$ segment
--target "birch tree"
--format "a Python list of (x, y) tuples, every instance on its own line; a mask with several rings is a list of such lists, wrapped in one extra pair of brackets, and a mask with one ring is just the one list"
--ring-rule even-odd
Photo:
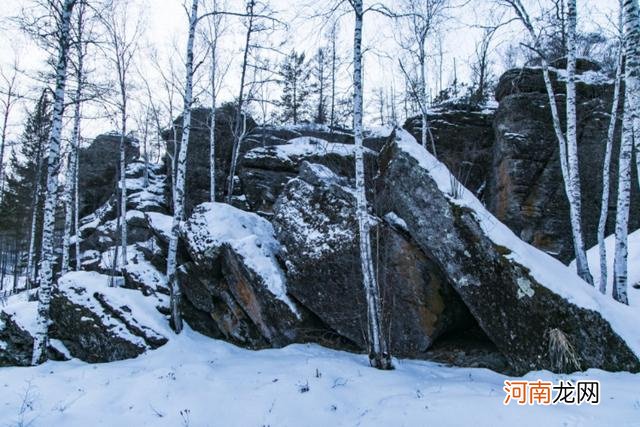
[(572, 20), (573, 23), (568, 22), (568, 33), (574, 33), (567, 36), (569, 55), (567, 69), (567, 136), (563, 133), (555, 95), (550, 75), (548, 62), (545, 56), (541, 51), (541, 40), (538, 36), (528, 13), (521, 0), (500, 0), (500, 3), (505, 4), (512, 8), (518, 18), (526, 29), (534, 44), (531, 48), (539, 55), (552, 118), (553, 127), (558, 143), (561, 170), (564, 184), (564, 189), (569, 203), (570, 219), (577, 270), (578, 275), (589, 284), (593, 285), (593, 280), (588, 265), (583, 237), (581, 215), (581, 199), (577, 152), (575, 112), (575, 35), (576, 13), (575, 0), (571, 0), (567, 20)]
[(183, 327), (180, 309), (181, 290), (176, 276), (177, 262), (177, 249), (179, 229), (183, 216), (184, 202), (184, 186), (186, 171), (186, 162), (191, 123), (191, 110), (193, 87), (194, 44), (196, 27), (198, 20), (198, 0), (193, 0), (189, 20), (189, 25), (186, 55), (186, 81), (184, 98), (183, 121), (182, 134), (177, 163), (175, 191), (173, 201), (173, 218), (167, 263), (167, 275), (171, 288), (171, 317), (174, 329), (179, 334)]
[(432, 31), (445, 17), (446, 10), (451, 7), (450, 0), (404, 0), (401, 8), (404, 19), (400, 21), (403, 26), (408, 25), (410, 36), (403, 44), (403, 48), (411, 54), (416, 62), (418, 70), (417, 101), (420, 107), (421, 121), (421, 145), (427, 149), (429, 131), (428, 116), (428, 107), (429, 103), (427, 69), (427, 44)]
[(210, 201), (215, 203), (216, 193), (216, 160), (215, 156), (216, 148), (216, 119), (217, 97), (222, 78), (226, 71), (220, 69), (220, 60), (219, 62), (220, 50), (219, 41), (224, 31), (224, 14), (218, 13), (220, 7), (217, 0), (214, 0), (212, 5), (213, 9), (213, 14), (208, 21), (207, 41), (211, 59), (210, 70), (210, 80), (209, 85), (211, 93), (211, 108), (209, 124), (209, 136), (210, 156), (209, 160), (210, 168)]
[(0, 200), (2, 200), (4, 190), (5, 172), (4, 164), (5, 162), (5, 151), (7, 144), (7, 137), (9, 125), (9, 121), (12, 110), (18, 98), (17, 89), (18, 65), (16, 60), (13, 65), (11, 72), (6, 72), (4, 69), (0, 70), (0, 77), (2, 81), (3, 91), (0, 96), (0, 106), (2, 110), (1, 114), (2, 118), (2, 126), (0, 132)]
[[(74, 108), (73, 127), (68, 158), (66, 176), (63, 197), (65, 210), (61, 270), (61, 274), (65, 274), (69, 269), (71, 232), (74, 219), (73, 214), (78, 208), (78, 202), (75, 189), (77, 177), (78, 166), (77, 162), (78, 158), (78, 150), (80, 135), (81, 109), (83, 89), (84, 69), (84, 62), (86, 54), (86, 48), (84, 44), (83, 36), (84, 30), (85, 6), (82, 2), (77, 5), (76, 39), (75, 42), (76, 62), (75, 66), (76, 76), (76, 86), (74, 98)], [(78, 246), (78, 235), (76, 226), (75, 245)], [(78, 257), (76, 255), (76, 270), (79, 270)]]
[(628, 305), (627, 287), (628, 283), (627, 271), (628, 255), (628, 244), (627, 240), (630, 199), (631, 175), (631, 160), (634, 143), (635, 145), (638, 171), (640, 172), (640, 162), (638, 162), (638, 155), (640, 147), (640, 109), (640, 10), (637, 0), (622, 0), (623, 12), (623, 22), (625, 49), (625, 98), (621, 147), (620, 150), (618, 192), (615, 235), (616, 240), (614, 262), (614, 280), (612, 296), (615, 300)]
[[(127, 200), (126, 177), (126, 153), (128, 110), (129, 105), (130, 71), (139, 47), (138, 42), (141, 32), (141, 23), (139, 19), (129, 19), (128, 2), (117, 0), (110, 0), (105, 10), (101, 15), (107, 38), (105, 46), (105, 51), (107, 58), (112, 64), (116, 73), (117, 98), (115, 104), (119, 114), (120, 130), (119, 165), (119, 200), (121, 264), (123, 269), (127, 263), (127, 232), (126, 209)], [(117, 247), (114, 257), (117, 258)]]
[(38, 304), (38, 311), (34, 334), (32, 359), (31, 361), (34, 366), (46, 359), (46, 351), (48, 344), (48, 329), (50, 318), (50, 303), (53, 275), (52, 265), (53, 257), (53, 238), (60, 157), (60, 144), (69, 51), (71, 18), (73, 10), (77, 0), (49, 0), (52, 11), (57, 18), (58, 59), (56, 65), (56, 77), (54, 97), (54, 108), (52, 118), (52, 126), (49, 138), (49, 149), (47, 183), (47, 189), (44, 207), (41, 265), (39, 279)]
[(370, 227), (371, 221), (367, 207), (365, 183), (363, 135), (363, 86), (362, 63), (362, 36), (364, 16), (363, 0), (349, 0), (355, 16), (353, 59), (353, 80), (354, 92), (353, 101), (354, 119), (353, 123), (354, 127), (356, 195), (356, 206), (358, 223), (359, 239), (360, 263), (367, 306), (369, 357), (371, 365), (379, 369), (392, 369), (391, 359), (381, 327), (381, 305), (378, 284), (373, 261), (370, 237)]
[(605, 240), (605, 232), (608, 215), (610, 190), (610, 168), (615, 130), (618, 117), (618, 110), (620, 106), (620, 93), (624, 53), (624, 38), (622, 34), (622, 2), (620, 6), (619, 28), (621, 32), (620, 41), (620, 46), (617, 58), (616, 73), (615, 78), (613, 99), (607, 136), (605, 147), (605, 152), (602, 175), (602, 192), (601, 207), (597, 232), (597, 236), (599, 251), (600, 274), (599, 283), (599, 289), (601, 293), (605, 294), (607, 289), (608, 271), (607, 258)]
[(246, 4), (246, 9), (247, 15), (245, 39), (241, 75), (240, 84), (233, 134), (234, 138), (232, 150), (232, 156), (230, 166), (230, 170), (228, 178), (226, 199), (227, 203), (231, 203), (234, 188), (235, 178), (235, 173), (241, 145), (246, 135), (246, 117), (243, 112), (244, 94), (249, 52), (251, 48), (251, 37), (255, 30), (256, 12), (255, 14), (256, 0), (248, 0)]

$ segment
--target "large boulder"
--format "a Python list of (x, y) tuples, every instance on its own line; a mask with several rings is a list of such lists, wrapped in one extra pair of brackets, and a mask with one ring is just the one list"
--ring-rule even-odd
[(149, 349), (155, 349), (166, 343), (169, 332), (166, 320), (155, 308), (156, 300), (151, 297), (146, 297), (136, 290), (111, 287), (110, 277), (93, 272), (71, 272), (61, 277), (52, 296), (51, 305), (52, 326), (49, 331), (52, 337), (60, 340), (74, 357), (90, 362), (107, 362), (135, 357)]
[[(336, 334), (347, 339), (361, 349), (366, 349), (366, 308), (359, 259), (354, 193), (346, 179), (338, 176), (325, 166), (306, 162), (301, 165), (300, 175), (288, 183), (278, 199), (273, 220), (277, 238), (283, 244), (279, 255), (285, 264), (288, 292), (313, 313)], [(375, 242), (376, 266), (380, 283), (384, 322), (389, 328), (390, 349), (395, 355), (407, 357), (421, 357), (437, 337), (465, 325), (469, 321), (468, 313), (440, 270), (414, 243), (404, 232), (402, 223), (396, 217), (390, 216), (375, 226)]]
[(449, 170), (419, 146), (407, 132), (398, 131), (394, 140), (390, 141), (381, 154), (376, 207), (379, 215), (394, 214), (403, 221), (409, 234), (420, 248), (439, 266), (480, 326), (507, 359), (512, 370), (521, 374), (531, 370), (547, 369), (560, 372), (591, 368), (638, 371), (640, 366), (637, 354), (640, 344), (624, 325), (632, 315), (629, 308), (606, 299), (584, 283), (571, 271), (555, 260), (521, 241), (491, 215), (469, 191), (454, 185)]
[(297, 331), (305, 321), (305, 316), (298, 304), (289, 297), (284, 274), (276, 258), (279, 247), (271, 223), (256, 214), (243, 211), (223, 203), (204, 203), (197, 207), (181, 229), (181, 237), (190, 259), (181, 266), (181, 280), (187, 311), (186, 321), (194, 320), (193, 326), (212, 336), (220, 334), (233, 341), (254, 348), (285, 345), (297, 340)]

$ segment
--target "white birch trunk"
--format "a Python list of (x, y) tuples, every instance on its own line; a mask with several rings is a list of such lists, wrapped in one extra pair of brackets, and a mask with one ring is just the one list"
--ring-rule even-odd
[(121, 268), (124, 269), (127, 264), (127, 232), (126, 209), (127, 196), (126, 181), (126, 158), (125, 153), (126, 147), (125, 143), (126, 139), (126, 100), (123, 104), (122, 115), (122, 123), (119, 152), (120, 156), (119, 162), (120, 166), (120, 218), (121, 216), (120, 224)]
[(623, 14), (625, 45), (625, 89), (626, 102), (628, 102), (629, 114), (635, 137), (634, 142), (636, 154), (636, 165), (638, 173), (638, 179), (640, 184), (640, 141), (640, 38), (640, 8), (638, 0), (623, 0)]
[(167, 263), (167, 275), (171, 289), (171, 318), (176, 333), (180, 333), (182, 329), (182, 321), (180, 309), (181, 292), (177, 278), (177, 249), (180, 224), (183, 219), (184, 209), (184, 193), (187, 153), (191, 124), (191, 111), (193, 84), (193, 60), (194, 56), (193, 49), (197, 22), (198, 0), (193, 0), (189, 22), (189, 30), (186, 57), (186, 78), (184, 103), (182, 137), (178, 157), (176, 175), (176, 184), (173, 211), (173, 218)]
[(53, 238), (60, 157), (60, 143), (62, 124), (68, 55), (71, 14), (76, 0), (65, 0), (62, 6), (59, 34), (58, 58), (56, 68), (56, 84), (54, 96), (54, 105), (51, 131), (49, 137), (49, 149), (47, 187), (44, 210), (41, 265), (39, 279), (40, 285), (38, 293), (38, 313), (34, 335), (32, 359), (32, 364), (35, 365), (43, 361), (46, 357), (46, 351), (48, 344), (48, 329), (50, 318), (50, 303), (53, 275), (52, 267), (53, 257)]
[(216, 74), (217, 60), (216, 56), (217, 44), (217, 28), (216, 28), (212, 45), (211, 83), (211, 89), (212, 93), (211, 102), (211, 111), (209, 135), (210, 149), (210, 201), (215, 202), (216, 185), (215, 172), (216, 174), (215, 161), (215, 150), (216, 140), (215, 136), (216, 118)]
[(581, 213), (582, 211), (578, 153), (577, 148), (577, 126), (575, 77), (576, 69), (576, 33), (577, 19), (576, 0), (568, 0), (567, 7), (567, 42), (568, 54), (567, 63), (566, 104), (567, 128), (566, 135), (569, 187), (568, 192), (572, 195), (569, 199), (570, 207), (570, 217), (576, 258), (577, 274), (589, 284), (593, 285), (593, 278), (589, 270), (583, 238)]
[[(629, 112), (629, 103), (625, 102), (623, 121), (622, 138), (620, 150), (619, 161), (618, 194), (617, 203), (615, 233), (614, 278), (612, 295), (614, 299), (628, 305), (627, 290), (627, 257), (628, 253), (627, 242), (630, 201), (631, 183), (631, 160), (633, 148), (633, 129), (632, 116)], [(628, 87), (625, 92), (628, 93)]]
[(602, 294), (606, 294), (608, 275), (608, 270), (605, 239), (605, 232), (608, 215), (610, 191), (610, 168), (613, 142), (615, 133), (615, 129), (618, 118), (618, 113), (620, 98), (620, 90), (622, 74), (623, 56), (622, 46), (618, 56), (614, 89), (614, 93), (605, 149), (605, 154), (602, 174), (603, 184), (601, 206), (597, 235), (599, 250), (600, 273), (599, 284), (599, 289)]
[(628, 283), (627, 271), (628, 255), (627, 244), (631, 171), (631, 160), (633, 147), (635, 143), (637, 167), (640, 173), (640, 162), (638, 158), (640, 142), (640, 91), (640, 10), (637, 0), (623, 0), (623, 24), (625, 47), (625, 98), (622, 137), (620, 156), (618, 194), (616, 222), (616, 242), (614, 262), (614, 280), (612, 296), (615, 300), (628, 305), (627, 289)]
[[(232, 151), (232, 156), (228, 181), (228, 185), (226, 199), (227, 203), (231, 203), (233, 195), (235, 173), (240, 150), (246, 131), (246, 117), (242, 112), (244, 96), (244, 89), (248, 57), (250, 46), (251, 35), (253, 31), (255, 2), (249, 2), (247, 6), (247, 12), (249, 20), (247, 28), (243, 58), (240, 86), (236, 116), (234, 127), (234, 145)], [(242, 131), (240, 130), (242, 126)]]
[[(82, 56), (80, 54), (78, 68), (78, 84), (75, 95), (76, 102), (74, 108), (74, 120), (72, 137), (70, 147), (63, 199), (64, 197), (65, 213), (62, 255), (61, 274), (66, 274), (69, 270), (70, 250), (70, 239), (71, 235), (74, 194), (77, 154), (80, 130), (80, 123), (81, 119), (80, 114), (80, 101), (82, 94)], [(76, 235), (76, 246), (78, 244)]]
[(81, 268), (80, 258), (81, 258), (80, 254), (79, 211), (79, 188), (78, 186), (79, 182), (78, 178), (79, 174), (79, 154), (80, 142), (78, 139), (78, 143), (75, 155), (76, 157), (74, 164), (75, 168), (74, 169), (74, 203), (73, 201), (74, 207), (73, 211), (74, 213), (74, 226), (75, 246), (74, 244), (75, 252), (75, 270), (80, 272)]
[(33, 200), (32, 205), (30, 229), (29, 246), (27, 257), (26, 278), (27, 276), (27, 289), (31, 289), (31, 288), (35, 282), (35, 246), (38, 211), (38, 207), (40, 203), (40, 196), (41, 190), (40, 186), (42, 169), (43, 169), (43, 157), (46, 152), (46, 148), (42, 146), (38, 148), (38, 153), (36, 161), (36, 166), (37, 168), (35, 176)]
[(370, 219), (367, 208), (363, 151), (363, 103), (362, 48), (363, 4), (362, 0), (354, 0), (352, 4), (354, 8), (355, 16), (354, 47), (354, 126), (355, 154), (356, 202), (359, 236), (360, 260), (367, 306), (369, 357), (371, 365), (379, 369), (392, 369), (391, 360), (381, 328), (381, 308), (378, 285), (373, 263), (370, 236)]
[[(570, 163), (568, 157), (567, 142), (563, 134), (554, 91), (549, 73), (549, 66), (544, 56), (540, 56), (545, 86), (549, 101), (554, 131), (558, 141), (560, 162), (565, 192), (568, 200), (570, 215), (570, 220), (578, 275), (589, 284), (593, 285), (593, 279), (589, 271), (582, 231), (581, 218), (581, 202), (579, 197), (576, 201), (576, 192), (579, 196), (579, 178), (577, 156), (577, 151), (574, 145), (571, 149), (572, 154)], [(573, 69), (574, 75), (567, 78), (567, 107), (572, 104), (572, 108), (567, 108), (567, 116), (569, 122), (572, 109), (575, 115), (575, 34), (573, 34), (573, 59), (569, 58), (569, 62), (573, 62), (572, 66), (568, 65), (568, 73)], [(520, 0), (514, 0), (512, 6), (525, 27), (531, 38), (536, 44), (539, 48), (539, 39), (524, 8)], [(570, 93), (573, 89), (573, 103), (569, 102)], [(571, 0), (574, 4), (573, 10), (575, 23), (575, 0)], [(571, 124), (567, 123), (568, 130)], [(576, 189), (575, 182), (578, 184)], [(575, 32), (575, 24), (573, 31)]]

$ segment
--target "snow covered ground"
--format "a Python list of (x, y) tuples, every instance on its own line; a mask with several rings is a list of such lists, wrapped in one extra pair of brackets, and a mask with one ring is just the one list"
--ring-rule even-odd
[(640, 374), (610, 373), (595, 370), (573, 375), (557, 375), (546, 372), (529, 373), (525, 378), (530, 380), (595, 379), (601, 381), (602, 401), (601, 405), (503, 406), (503, 382), (507, 377), (485, 369), (450, 368), (428, 362), (397, 360), (395, 371), (379, 371), (369, 367), (366, 356), (325, 349), (317, 345), (293, 345), (285, 348), (256, 351), (246, 350), (199, 335), (187, 328), (181, 336), (175, 337), (165, 346), (135, 359), (105, 364), (89, 364), (79, 361), (49, 362), (37, 367), (0, 369), (0, 425), (65, 426), (330, 426), (451, 426), (462, 425), (485, 426), (604, 426), (640, 426)]
[[(634, 285), (640, 285), (640, 229), (628, 235), (628, 247), (629, 251), (628, 256), (628, 288), (629, 306), (640, 308), (640, 288), (635, 288)], [(610, 235), (605, 240), (605, 244), (607, 256), (608, 273), (607, 282), (607, 295), (611, 296), (612, 292), (613, 276), (613, 267), (615, 251), (615, 235)], [(599, 249), (597, 245), (587, 251), (587, 257), (591, 273), (595, 280), (599, 280), (600, 273)], [(575, 269), (575, 261), (573, 261), (570, 266)]]

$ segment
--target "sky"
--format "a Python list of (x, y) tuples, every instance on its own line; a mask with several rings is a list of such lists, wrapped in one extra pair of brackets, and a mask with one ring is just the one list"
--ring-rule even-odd
[[(143, 31), (135, 66), (136, 72), (146, 78), (155, 94), (161, 97), (160, 74), (151, 57), (154, 51), (165, 73), (171, 60), (178, 78), (183, 79), (183, 59), (186, 42), (187, 18), (183, 0), (127, 0), (131, 20), (141, 19)], [(442, 77), (438, 76), (438, 55), (433, 55), (428, 66), (428, 72), (432, 94), (442, 82), (443, 87), (452, 81), (455, 74), (460, 82), (470, 80), (469, 65), (482, 30), (477, 26), (486, 23), (487, 16), (497, 8), (491, 0), (452, 0), (453, 4), (464, 5), (449, 10), (450, 18), (439, 32), (432, 37), (431, 49), (441, 42), (443, 52)], [(374, 92), (380, 88), (394, 87), (397, 92), (402, 90), (404, 79), (398, 68), (398, 58), (402, 53), (397, 43), (403, 30), (402, 23), (375, 13), (365, 15), (364, 32), (364, 51), (365, 123), (375, 124)], [(280, 19), (289, 25), (270, 36), (269, 41), (279, 52), (287, 53), (292, 49), (305, 52), (309, 58), (322, 43), (330, 25), (329, 19), (315, 16), (319, 11), (326, 10), (333, 1), (327, 0), (303, 0), (295, 2), (288, 0), (271, 0), (270, 5)], [(42, 72), (46, 54), (16, 27), (11, 18), (19, 15), (22, 8), (31, 6), (35, 0), (9, 0), (4, 2), (0, 14), (0, 68), (9, 71), (15, 57), (23, 71), (18, 78), (22, 92), (32, 94), (42, 84), (31, 77), (38, 71)], [(238, 18), (228, 18), (226, 24), (227, 29), (221, 41), (221, 63), (226, 71), (219, 97), (222, 101), (232, 99), (238, 91), (243, 34), (243, 27)], [(615, 21), (617, 0), (578, 0), (580, 26), (586, 28), (611, 27), (609, 20)], [(118, 122), (106, 116), (99, 105), (85, 108), (87, 118), (83, 126), (83, 135), (90, 138), (116, 127)], [(519, 24), (510, 24), (501, 29), (494, 39), (492, 51), (492, 64), (497, 76), (505, 68), (499, 54), (509, 42), (523, 35)], [(339, 23), (339, 45), (345, 62), (349, 62), (351, 57), (353, 22), (352, 14), (345, 14)], [(15, 107), (10, 119), (10, 134), (13, 139), (19, 134), (26, 110), (32, 102), (26, 99)], [(140, 79), (135, 76), (134, 108), (142, 109), (147, 103)], [(107, 63), (96, 53), (94, 61), (95, 77), (104, 79), (110, 72)], [(340, 88), (345, 94), (350, 86), (350, 69), (347, 63), (340, 74)], [(228, 9), (242, 10), (241, 0), (226, 0)], [(282, 55), (274, 50), (264, 54), (273, 61), (281, 60)], [(385, 5), (392, 9), (400, 7), (402, 0), (386, 0)], [(208, 95), (200, 92), (199, 102), (208, 106)], [(203, 64), (201, 80), (204, 85), (207, 65)], [(534, 10), (541, 0), (528, 0)], [(276, 98), (278, 89), (275, 84), (272, 89)], [(130, 129), (137, 125), (131, 118)], [(210, 2), (201, 0), (202, 6)]]

